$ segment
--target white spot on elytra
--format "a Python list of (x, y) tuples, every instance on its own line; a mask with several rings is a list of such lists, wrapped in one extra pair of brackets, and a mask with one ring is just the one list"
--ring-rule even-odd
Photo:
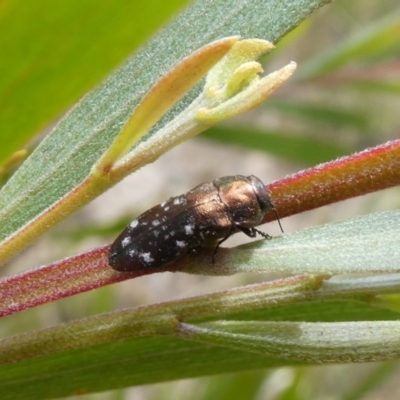
[(134, 249), (132, 249), (128, 251), (128, 255), (132, 258), (133, 258), (136, 252)]
[(186, 225), (184, 226), (185, 232), (188, 235), (192, 235), (193, 233), (194, 226), (189, 224), (190, 225)]
[(156, 230), (154, 230), (153, 233), (154, 236), (157, 237), (159, 236), (160, 231)]
[(170, 235), (173, 236), (175, 235), (175, 231), (170, 231)]
[(131, 227), (129, 228), (134, 228), (139, 224), (138, 220), (134, 220), (134, 222), (133, 220), (129, 226)]
[(174, 199), (173, 204), (176, 205), (182, 205), (186, 204), (186, 199), (183, 197), (178, 197)]
[(167, 207), (164, 207), (164, 211), (168, 211), (170, 207), (169, 206), (165, 206)]
[(124, 248), (130, 245), (132, 240), (131, 241), (131, 237), (128, 236), (124, 238), (121, 242), (122, 248)]
[(184, 247), (188, 244), (187, 243), (183, 241), (176, 241), (177, 248), (178, 247), (182, 248)]
[(153, 220), (152, 223), (153, 226), (157, 226), (161, 224), (160, 223), (158, 220)]
[(139, 258), (140, 258), (147, 264), (151, 264), (154, 260), (155, 259), (151, 257), (151, 253), (147, 252), (149, 253), (143, 253), (139, 254)]
[(163, 209), (164, 205), (165, 207), (166, 201), (162, 202), (160, 205)]

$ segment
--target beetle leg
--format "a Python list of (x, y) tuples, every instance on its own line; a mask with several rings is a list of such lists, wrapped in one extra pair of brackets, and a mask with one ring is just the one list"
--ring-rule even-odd
[(215, 264), (216, 258), (220, 245), (225, 241), (235, 232), (236, 226), (234, 225), (233, 224), (229, 232), (224, 238), (219, 241), (218, 241), (213, 254), (212, 259), (212, 263)]
[(272, 240), (272, 236), (266, 233), (255, 228), (252, 228), (254, 231), (255, 232), (257, 233), (266, 239), (270, 240), (271, 238)]
[(252, 238), (256, 237), (257, 232), (256, 231), (254, 228), (247, 228), (239, 226), (237, 226), (243, 233)]
[(238, 227), (239, 229), (248, 236), (252, 238), (256, 237), (257, 233), (262, 236), (266, 239), (271, 239), (272, 237), (272, 236), (253, 227), (254, 228), (247, 228), (239, 226)]

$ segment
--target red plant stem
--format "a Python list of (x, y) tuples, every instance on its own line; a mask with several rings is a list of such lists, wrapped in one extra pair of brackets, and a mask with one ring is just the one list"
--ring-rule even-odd
[[(377, 147), (300, 172), (268, 185), (271, 196), (280, 216), (284, 217), (364, 194), (395, 186), (400, 184), (400, 140), (396, 140)], [(108, 264), (108, 245), (100, 248), (23, 273), (19, 275), (0, 280), (0, 316), (8, 315), (45, 303), (127, 279), (155, 272), (174, 271), (178, 269), (179, 262), (173, 264), (163, 268), (142, 270), (130, 273), (119, 273), (111, 269)], [(276, 218), (273, 212), (269, 212), (266, 217), (264, 222), (270, 221)]]
[[(280, 217), (285, 217), (358, 196), (395, 186), (400, 185), (400, 140), (395, 140), (376, 147), (305, 170), (268, 185), (267, 187), (271, 194), (272, 199)], [(268, 222), (276, 219), (274, 212), (269, 212), (265, 217), (263, 222)]]
[(139, 271), (132, 273), (119, 273), (111, 269), (108, 263), (108, 255), (109, 245), (75, 256), (10, 277), (0, 279), (0, 317), (8, 315), (46, 303), (124, 280), (153, 272), (161, 272), (167, 269), (154, 271), (154, 270)]

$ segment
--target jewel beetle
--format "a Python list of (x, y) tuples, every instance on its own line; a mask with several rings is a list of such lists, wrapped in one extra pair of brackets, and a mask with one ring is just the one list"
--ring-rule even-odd
[(262, 220), (265, 214), (271, 209), (276, 213), (275, 209), (268, 192), (261, 180), (254, 176), (235, 175), (223, 177), (210, 182), (200, 184), (185, 194), (171, 198), (145, 212), (127, 226), (110, 247), (109, 258), (109, 263), (116, 271), (135, 271), (148, 268), (161, 268), (175, 261), (185, 255), (205, 246), (215, 246), (212, 261), (214, 264), (219, 246), (234, 233), (239, 230), (243, 232), (250, 237), (255, 237), (257, 233), (266, 238), (272, 237), (255, 228)]

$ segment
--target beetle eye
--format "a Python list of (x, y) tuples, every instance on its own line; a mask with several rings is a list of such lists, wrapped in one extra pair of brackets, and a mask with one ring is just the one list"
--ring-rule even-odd
[(253, 188), (258, 202), (261, 210), (264, 214), (270, 209), (273, 208), (273, 205), (267, 190), (263, 182), (258, 178), (252, 175), (248, 177), (248, 178)]

